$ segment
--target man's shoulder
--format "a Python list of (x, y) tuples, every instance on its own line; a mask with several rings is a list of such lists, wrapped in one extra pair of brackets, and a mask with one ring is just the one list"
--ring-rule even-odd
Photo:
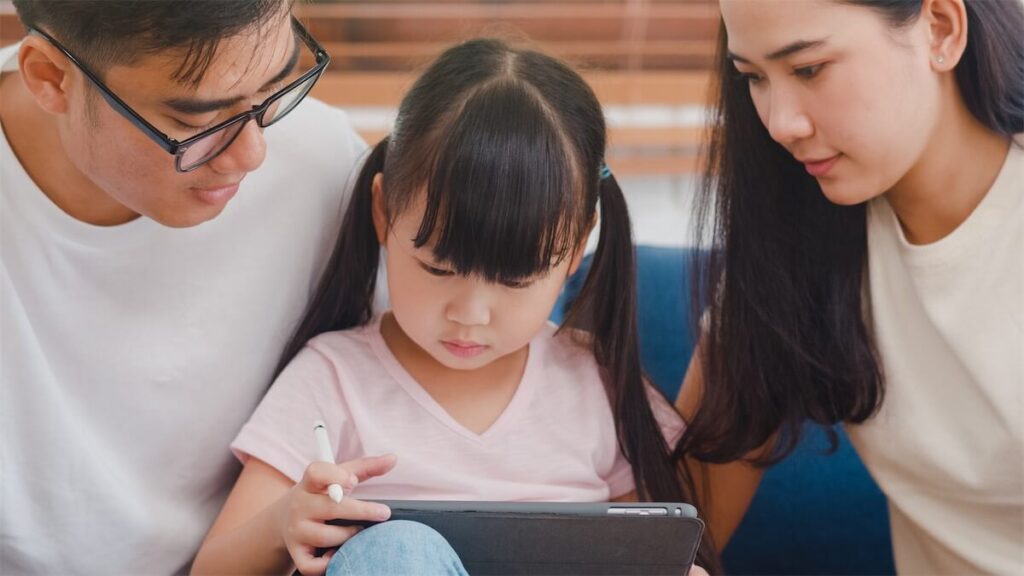
[(5, 46), (0, 46), (0, 73), (12, 71), (17, 69), (17, 59), (16, 57), (21, 44), (20, 40), (19, 42)]
[(289, 116), (291, 124), (304, 124), (306, 128), (316, 130), (329, 130), (343, 128), (354, 130), (348, 114), (342, 109), (328, 104), (311, 96), (302, 101)]
[(303, 187), (326, 187), (337, 193), (345, 189), (354, 181), (355, 173), (364, 157), (367, 148), (345, 111), (308, 97), (287, 117), (265, 131), (268, 149), (264, 166), (254, 174), (259, 180), (266, 180), (277, 188), (283, 182), (293, 186), (301, 183)]
[(333, 150), (334, 154), (355, 152), (360, 153), (367, 147), (359, 135), (347, 113), (340, 109), (308, 96), (296, 109), (266, 132), (269, 143), (283, 141), (302, 150)]

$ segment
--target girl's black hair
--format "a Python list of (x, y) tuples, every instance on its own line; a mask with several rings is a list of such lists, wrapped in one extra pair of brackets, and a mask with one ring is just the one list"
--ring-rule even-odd
[[(416, 201), (425, 200), (425, 213), (414, 242), (418, 247), (431, 244), (435, 259), (463, 275), (475, 274), (492, 281), (515, 281), (549, 270), (553, 262), (575, 255), (590, 231), (600, 204), (600, 239), (588, 275), (564, 325), (588, 328), (587, 342), (603, 372), (623, 453), (632, 465), (638, 496), (643, 500), (675, 501), (692, 494), (654, 418), (641, 372), (637, 334), (635, 277), (630, 222), (625, 200), (614, 177), (600, 179), (606, 148), (606, 128), (601, 106), (593, 92), (575, 71), (548, 55), (512, 47), (494, 39), (468, 41), (447, 50), (420, 77), (400, 105), (393, 133), (375, 146), (361, 169), (335, 248), (308, 311), (283, 354), (277, 372), (298, 353), (307, 340), (320, 333), (351, 328), (370, 322), (380, 249), (373, 222), (372, 182), (379, 172), (383, 178), (383, 209), (389, 225)], [(707, 566), (718, 566), (710, 547), (703, 548), (699, 559)]]
[[(728, 41), (723, 23), (716, 58), (719, 83), (705, 171), (696, 209), (697, 238), (711, 238), (711, 251), (693, 276), (699, 284), (695, 311), (702, 301), (709, 304), (700, 348), (704, 387), (698, 411), (677, 448), (705, 462), (726, 462), (739, 459), (779, 435), (755, 463), (770, 464), (782, 459), (796, 446), (806, 420), (828, 427), (834, 449), (837, 438), (831, 427), (838, 422), (861, 423), (877, 411), (884, 397), (883, 374), (865, 318), (866, 205), (841, 206), (828, 202), (818, 184), (782, 146), (774, 142), (758, 116), (746, 83), (738, 80), (727, 54)], [(967, 49), (955, 71), (959, 91), (971, 113), (990, 130), (1008, 137), (1024, 130), (1024, 7), (1019, 0), (965, 0), (968, 23)], [(896, 30), (912, 24), (920, 16), (922, 0), (838, 0), (876, 11)]]

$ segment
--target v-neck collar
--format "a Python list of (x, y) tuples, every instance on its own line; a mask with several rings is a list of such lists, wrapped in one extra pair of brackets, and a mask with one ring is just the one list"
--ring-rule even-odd
[(390, 375), (419, 405), (441, 423), (460, 435), (476, 443), (484, 443), (499, 435), (516, 420), (517, 415), (528, 401), (537, 378), (535, 374), (543, 346), (541, 335), (533, 339), (528, 346), (527, 359), (523, 374), (512, 398), (502, 412), (486, 431), (478, 434), (468, 429), (449, 414), (412, 376), (400, 362), (388, 346), (381, 333), (381, 315), (377, 315), (367, 327), (367, 334), (371, 348)]

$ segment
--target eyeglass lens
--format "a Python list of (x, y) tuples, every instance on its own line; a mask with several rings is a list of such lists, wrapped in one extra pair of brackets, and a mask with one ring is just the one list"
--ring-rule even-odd
[[(245, 117), (231, 124), (192, 143), (179, 154), (179, 170), (187, 171), (207, 162), (221, 153), (234, 142), (247, 122)], [(287, 92), (277, 95), (258, 119), (258, 124), (262, 127), (267, 127), (279, 120), (292, 111), (299, 102), (305, 97), (317, 80), (317, 76), (313, 75), (301, 84), (295, 86)], [(301, 73), (297, 73), (283, 81), (285, 85), (299, 77)]]

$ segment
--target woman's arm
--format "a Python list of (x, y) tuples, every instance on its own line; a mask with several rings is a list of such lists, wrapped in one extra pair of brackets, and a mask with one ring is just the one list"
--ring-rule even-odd
[[(718, 550), (722, 551), (742, 519), (753, 498), (764, 471), (741, 460), (725, 464), (708, 464), (687, 458), (686, 464), (694, 478), (698, 498), (704, 508), (708, 529)], [(704, 384), (700, 360), (700, 350), (699, 345), (692, 358), (675, 406), (687, 421), (691, 421), (699, 406)], [(764, 448), (755, 451), (760, 453)]]
[(319, 557), (314, 556), (316, 548), (336, 548), (357, 532), (358, 528), (327, 525), (325, 521), (338, 518), (378, 521), (386, 519), (391, 512), (382, 505), (346, 498), (336, 504), (325, 494), (330, 483), (342, 484), (347, 494), (360, 481), (386, 473), (395, 465), (394, 456), (361, 459), (338, 465), (315, 461), (309, 466), (299, 484), (295, 484), (278, 470), (254, 457), (248, 461), (206, 538), (193, 564), (192, 574), (232, 574), (236, 573), (289, 574), (297, 567), (303, 574), (323, 574), (332, 553)]

